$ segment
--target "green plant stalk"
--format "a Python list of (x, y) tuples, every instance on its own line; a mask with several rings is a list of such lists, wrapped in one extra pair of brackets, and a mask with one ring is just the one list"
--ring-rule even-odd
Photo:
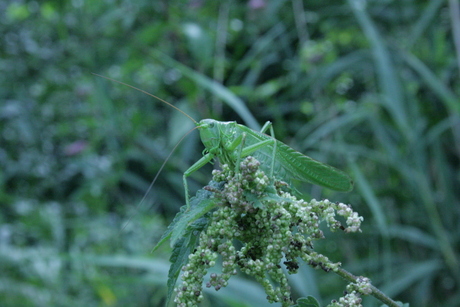
[[(401, 307), (398, 304), (373, 285), (369, 285), (373, 293), (369, 294), (373, 296), (390, 307)], [(344, 279), (350, 282), (356, 283), (357, 281), (357, 277), (344, 269), (339, 267), (336, 271), (334, 271), (337, 275), (341, 276)]]

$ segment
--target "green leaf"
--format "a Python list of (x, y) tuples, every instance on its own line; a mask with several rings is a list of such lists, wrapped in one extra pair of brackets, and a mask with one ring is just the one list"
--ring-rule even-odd
[(179, 221), (183, 213), (185, 207), (184, 205), (176, 215), (172, 222), (168, 227), (166, 231), (165, 231), (160, 239), (160, 240), (153, 249), (152, 252), (152, 253), (156, 251), (166, 240), (170, 238), (174, 229), (176, 222)]
[(173, 251), (170, 258), (171, 266), (168, 274), (168, 278), (167, 285), (168, 289), (167, 298), (165, 306), (168, 306), (170, 300), (173, 294), (175, 285), (181, 269), (183, 265), (187, 262), (188, 254), (191, 252), (187, 248), (186, 238), (182, 238), (174, 247)]
[(300, 298), (296, 301), (296, 305), (292, 306), (295, 307), (320, 307), (320, 305), (318, 301), (313, 297), (311, 296), (309, 296), (307, 297)]
[[(174, 247), (178, 240), (184, 233), (190, 224), (214, 208), (216, 202), (210, 197), (214, 194), (207, 190), (201, 189), (197, 191), (196, 196), (192, 197), (190, 201), (190, 208), (187, 212), (187, 206), (182, 206), (180, 210), (176, 215), (172, 222), (164, 233), (155, 247), (153, 248), (152, 253), (158, 249), (160, 245), (164, 243), (167, 239), (171, 238), (171, 247)], [(223, 183), (218, 183), (214, 181), (210, 181), (208, 185), (209, 186), (215, 189), (221, 189)]]
[(172, 230), (171, 239), (170, 243), (172, 248), (178, 240), (182, 238), (187, 229), (190, 224), (195, 221), (214, 208), (216, 204), (216, 199), (202, 199), (204, 200), (199, 199), (199, 203), (194, 206), (192, 204), (190, 210), (183, 212)]
[[(175, 285), (180, 274), (181, 268), (187, 264), (189, 255), (195, 248), (199, 241), (199, 234), (207, 228), (209, 218), (208, 213), (216, 206), (216, 200), (212, 198), (213, 192), (201, 188), (196, 194), (196, 196), (191, 198), (189, 211), (186, 206), (181, 207), (180, 211), (176, 216), (163, 235), (158, 243), (153, 250), (154, 251), (166, 240), (170, 237), (173, 250), (170, 259), (171, 264), (169, 272), (167, 285), (168, 289), (166, 307), (173, 295)], [(213, 181), (210, 181), (208, 186), (214, 189), (221, 189), (224, 184)]]
[(187, 264), (188, 260), (188, 256), (195, 248), (198, 243), (198, 239), (199, 237), (198, 233), (202, 231), (206, 228), (208, 223), (208, 218), (203, 217), (195, 221), (188, 229), (190, 231), (177, 241), (173, 248), (172, 254), (170, 258), (171, 266), (168, 275), (168, 280), (167, 284), (168, 288), (167, 300), (165, 305), (167, 306), (173, 294), (175, 285), (179, 276), (182, 267)]

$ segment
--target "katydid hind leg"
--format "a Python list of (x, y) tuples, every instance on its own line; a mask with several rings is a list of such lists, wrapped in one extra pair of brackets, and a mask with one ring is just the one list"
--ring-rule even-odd
[(259, 132), (264, 133), (268, 130), (269, 127), (270, 129), (272, 126), (272, 122), (268, 121), (263, 125), (264, 126), (260, 129), (262, 130)]

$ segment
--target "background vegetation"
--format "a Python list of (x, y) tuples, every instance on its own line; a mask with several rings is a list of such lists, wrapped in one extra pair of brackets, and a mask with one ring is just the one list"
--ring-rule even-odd
[[(312, 157), (347, 171), (355, 180), (355, 191), (344, 195), (309, 185), (298, 186), (306, 195), (350, 203), (365, 217), (362, 235), (327, 234), (330, 240), (317, 248), (355, 274), (369, 276), (387, 295), (415, 306), (455, 306), (459, 303), (460, 175), (460, 104), (459, 100), (460, 36), (458, 1), (431, 0), (375, 1), (254, 1), (84, 1), (0, 1), (0, 306), (160, 306), (164, 298), (169, 252), (168, 245), (153, 255), (149, 252), (184, 201), (181, 174), (199, 157), (203, 148), (196, 132), (188, 136), (173, 154), (145, 201), (137, 206), (163, 161), (193, 123), (177, 112), (146, 95), (95, 76), (93, 72), (118, 79), (148, 91), (182, 108), (196, 119), (236, 120), (254, 128), (268, 120), (273, 121), (277, 138)], [(314, 295), (325, 304), (342, 294), (344, 282), (333, 275), (303, 267), (301, 273), (291, 279), (296, 295)], [(259, 287), (242, 275), (230, 281), (230, 288), (209, 294), (203, 306), (268, 306)], [(207, 183), (212, 165), (193, 176), (193, 190)], [(365, 307), (379, 304), (371, 298), (364, 303)], [(244, 102), (248, 109), (240, 111), (234, 106)], [(226, 87), (213, 86), (212, 79)]]

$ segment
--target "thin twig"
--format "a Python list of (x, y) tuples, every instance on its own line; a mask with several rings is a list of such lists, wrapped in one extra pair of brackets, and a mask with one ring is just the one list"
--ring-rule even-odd
[[(399, 305), (389, 297), (379, 290), (379, 289), (372, 285), (370, 285), (370, 287), (372, 291), (371, 295), (378, 299), (385, 304), (390, 307), (400, 307), (400, 305)], [(348, 281), (355, 283), (357, 282), (357, 277), (355, 276), (349, 272), (342, 268), (338, 268), (338, 270), (333, 272), (335, 272), (335, 273), (343, 278)]]

